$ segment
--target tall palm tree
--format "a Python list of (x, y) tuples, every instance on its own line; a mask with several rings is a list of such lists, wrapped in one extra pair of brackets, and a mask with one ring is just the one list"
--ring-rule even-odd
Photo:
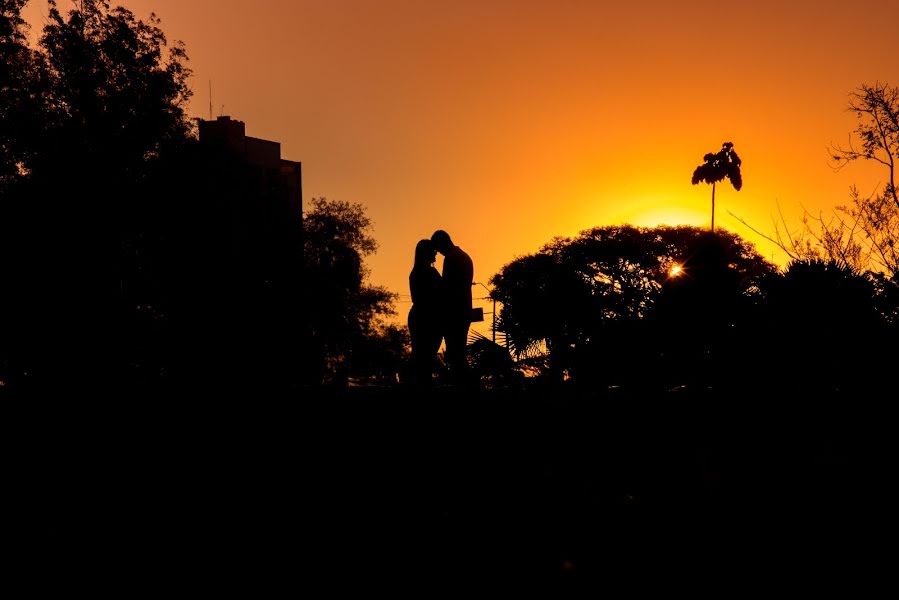
[(718, 153), (709, 153), (704, 156), (704, 163), (697, 167), (692, 175), (692, 185), (703, 182), (712, 184), (712, 209), (711, 230), (714, 231), (715, 200), (715, 184), (727, 177), (738, 192), (742, 186), (742, 178), (740, 168), (741, 160), (733, 149), (733, 143), (725, 142)]

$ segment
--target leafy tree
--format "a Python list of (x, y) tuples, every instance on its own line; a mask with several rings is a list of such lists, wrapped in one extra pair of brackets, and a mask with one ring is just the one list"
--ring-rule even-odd
[(380, 318), (394, 313), (395, 296), (382, 287), (367, 284), (369, 272), (363, 261), (377, 250), (377, 243), (371, 235), (372, 224), (361, 205), (319, 198), (312, 200), (311, 206), (304, 216), (304, 271), (307, 344), (310, 354), (306, 362), (311, 371), (306, 375), (314, 382), (344, 382), (353, 368), (354, 351), (368, 338), (377, 335)]
[(738, 191), (742, 188), (742, 178), (740, 167), (742, 162), (734, 150), (732, 142), (725, 142), (718, 153), (709, 153), (704, 156), (704, 163), (695, 169), (692, 178), (692, 184), (695, 185), (701, 182), (712, 184), (712, 207), (711, 230), (714, 231), (715, 203), (715, 194), (716, 184), (725, 178), (729, 179), (734, 188)]
[(866, 388), (880, 379), (877, 374), (891, 365), (884, 358), (896, 354), (886, 346), (893, 345), (886, 328), (887, 322), (879, 312), (875, 279), (871, 275), (835, 261), (812, 259), (791, 262), (783, 272), (773, 276), (765, 283), (765, 301), (760, 326), (754, 334), (771, 341), (764, 353), (775, 364), (788, 365), (788, 369), (779, 375), (779, 384), (807, 394), (813, 391), (843, 391)]
[(686, 247), (678, 250), (680, 273), (665, 280), (653, 310), (652, 323), (659, 355), (664, 358), (660, 367), (663, 375), (671, 385), (713, 386), (725, 382), (739, 380), (734, 371), (741, 368), (745, 359), (745, 337), (752, 334), (755, 308), (762, 300), (762, 282), (774, 272), (774, 267), (755, 253), (751, 246), (737, 236), (720, 231), (702, 231), (688, 241)]
[(0, 83), (0, 193), (10, 193), (12, 184), (21, 180), (28, 174), (46, 116), (46, 70), (39, 54), (29, 47), (26, 40), (27, 26), (21, 16), (21, 11), (28, 0), (4, 0), (0, 5)]
[[(647, 352), (647, 348), (634, 346), (636, 340), (647, 341), (645, 333), (635, 334), (652, 314), (665, 285), (672, 280), (669, 272), (675, 264), (684, 264), (681, 279), (696, 279), (698, 266), (692, 252), (709, 232), (688, 226), (644, 228), (624, 225), (600, 227), (582, 232), (576, 239), (557, 238), (533, 255), (522, 257), (505, 266), (492, 280), (497, 300), (502, 303), (499, 328), (507, 334), (512, 348), (518, 357), (531, 356), (545, 349), (550, 358), (550, 369), (556, 379), (579, 362), (598, 362), (598, 356), (609, 351), (604, 364), (623, 360), (621, 356)], [(738, 293), (748, 297), (758, 294), (758, 281), (773, 269), (749, 244), (731, 232), (720, 232), (715, 236), (722, 248), (725, 269), (733, 274)]]
[(851, 137), (848, 146), (834, 145), (831, 150), (831, 156), (837, 169), (851, 162), (859, 160), (873, 161), (885, 167), (888, 172), (888, 179), (882, 194), (899, 209), (899, 196), (896, 189), (895, 178), (896, 161), (899, 160), (899, 88), (879, 83), (872, 85), (865, 84), (850, 95), (849, 110), (855, 113), (859, 121), (854, 132), (861, 145), (857, 146)]
[(519, 384), (523, 376), (511, 355), (509, 350), (476, 331), (472, 330), (469, 334), (468, 349), (472, 372), (478, 379), (482, 385), (489, 389), (494, 388), (514, 387)]
[(588, 284), (578, 273), (563, 262), (562, 256), (546, 247), (539, 253), (519, 258), (502, 268), (490, 281), (494, 289), (493, 296), (503, 304), (498, 327), (505, 333), (511, 349), (519, 358), (541, 353), (544, 347), (549, 357), (549, 374), (552, 380), (560, 380), (570, 363), (570, 351), (585, 341), (588, 329), (583, 319), (591, 317), (591, 291)]
[(856, 161), (870, 161), (883, 167), (887, 178), (882, 189), (868, 196), (862, 195), (856, 186), (850, 187), (850, 204), (835, 207), (831, 215), (804, 213), (803, 218), (803, 229), (792, 235), (785, 223), (776, 224), (774, 234), (770, 236), (753, 229), (776, 244), (795, 261), (819, 260), (834, 261), (860, 271), (885, 272), (888, 279), (899, 272), (899, 198), (896, 191), (895, 174), (896, 162), (899, 157), (899, 88), (877, 83), (873, 85), (863, 85), (851, 94), (848, 109), (856, 114), (858, 122), (846, 145), (833, 145), (829, 151), (833, 167), (839, 170)]
[(3, 299), (2, 313), (9, 326), (4, 341), (18, 363), (13, 371), (30, 374), (30, 379), (63, 386), (78, 382), (110, 387), (133, 363), (135, 346), (125, 352), (124, 345), (143, 343), (128, 339), (124, 322), (144, 319), (136, 314), (148, 304), (129, 292), (142, 286), (147, 270), (151, 199), (146, 195), (165, 152), (191, 141), (191, 125), (185, 112), (190, 93), (185, 51), (179, 43), (169, 46), (155, 16), (144, 22), (122, 7), (111, 8), (106, 0), (85, 0), (64, 14), (51, 0), (47, 22), (35, 49), (27, 45), (20, 11), (24, 1), (4, 1), (0, 13), (0, 50), (4, 57), (0, 90), (0, 203), (3, 255), (21, 257), (3, 273), (13, 293)]
[(886, 182), (882, 190), (867, 197), (862, 196), (854, 185), (851, 189), (851, 204), (837, 209), (842, 218), (820, 228), (820, 239), (827, 254), (857, 268), (883, 269), (892, 273), (899, 272), (899, 199), (896, 188), (896, 162), (899, 158), (899, 88), (879, 83), (864, 85), (851, 94), (848, 109), (856, 114), (858, 122), (854, 131), (855, 140), (851, 135), (847, 146), (836, 145), (831, 148), (831, 157), (837, 170), (857, 160), (871, 161), (884, 167), (886, 174)]
[(409, 361), (410, 347), (411, 343), (407, 327), (393, 324), (382, 324), (375, 326), (353, 349), (353, 357), (352, 371), (355, 376), (369, 380), (382, 385), (392, 385), (397, 383), (399, 378), (405, 377), (405, 368)]
[(894, 333), (890, 338), (895, 339), (895, 334), (899, 328), (899, 271), (898, 271), (889, 276), (881, 272), (869, 272), (873, 282), (875, 293), (875, 301), (878, 313), (892, 329)]

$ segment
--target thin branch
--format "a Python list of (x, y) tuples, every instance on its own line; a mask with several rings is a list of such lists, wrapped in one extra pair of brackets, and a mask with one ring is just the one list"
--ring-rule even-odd
[(750, 225), (743, 218), (736, 215), (732, 211), (728, 210), (727, 213), (736, 219), (752, 231), (767, 240), (773, 243), (786, 253), (792, 260), (799, 260), (799, 255), (795, 254), (793, 250), (785, 246), (781, 240), (772, 238), (759, 230)]
[(789, 241), (790, 241), (791, 247), (795, 249), (796, 245), (795, 241), (791, 237), (789, 232), (789, 228), (787, 227), (785, 219), (783, 215), (782, 210), (779, 204), (779, 201), (776, 201), (776, 204), (779, 216), (784, 227), (784, 231), (787, 236)]

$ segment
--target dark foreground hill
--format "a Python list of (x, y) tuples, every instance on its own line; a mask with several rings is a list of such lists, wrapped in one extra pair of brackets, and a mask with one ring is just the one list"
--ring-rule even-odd
[(684, 391), (649, 394), (615, 390), (588, 393), (566, 390), (419, 393), (395, 389), (354, 389), (222, 398), (145, 400), (96, 407), (83, 400), (28, 404), (10, 418), (9, 496), (15, 500), (8, 514), (18, 559), (35, 572), (34, 585), (112, 585), (125, 591), (160, 587), (194, 592), (291, 588), (295, 590), (409, 590), (421, 597), (491, 581), (507, 589), (522, 586), (554, 597), (575, 588), (626, 589), (687, 584), (738, 590), (765, 581), (828, 582), (864, 568), (863, 582), (884, 570), (890, 555), (881, 549), (893, 541), (895, 457), (887, 411), (866, 398), (779, 399)]

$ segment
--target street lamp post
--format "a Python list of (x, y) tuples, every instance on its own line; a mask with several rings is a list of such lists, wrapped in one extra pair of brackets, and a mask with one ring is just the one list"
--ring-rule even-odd
[(493, 297), (492, 292), (487, 286), (482, 283), (478, 282), (473, 282), (472, 286), (480, 285), (482, 287), (488, 292), (489, 296), (493, 303), (492, 322), (492, 340), (495, 345), (496, 341), (496, 299)]

